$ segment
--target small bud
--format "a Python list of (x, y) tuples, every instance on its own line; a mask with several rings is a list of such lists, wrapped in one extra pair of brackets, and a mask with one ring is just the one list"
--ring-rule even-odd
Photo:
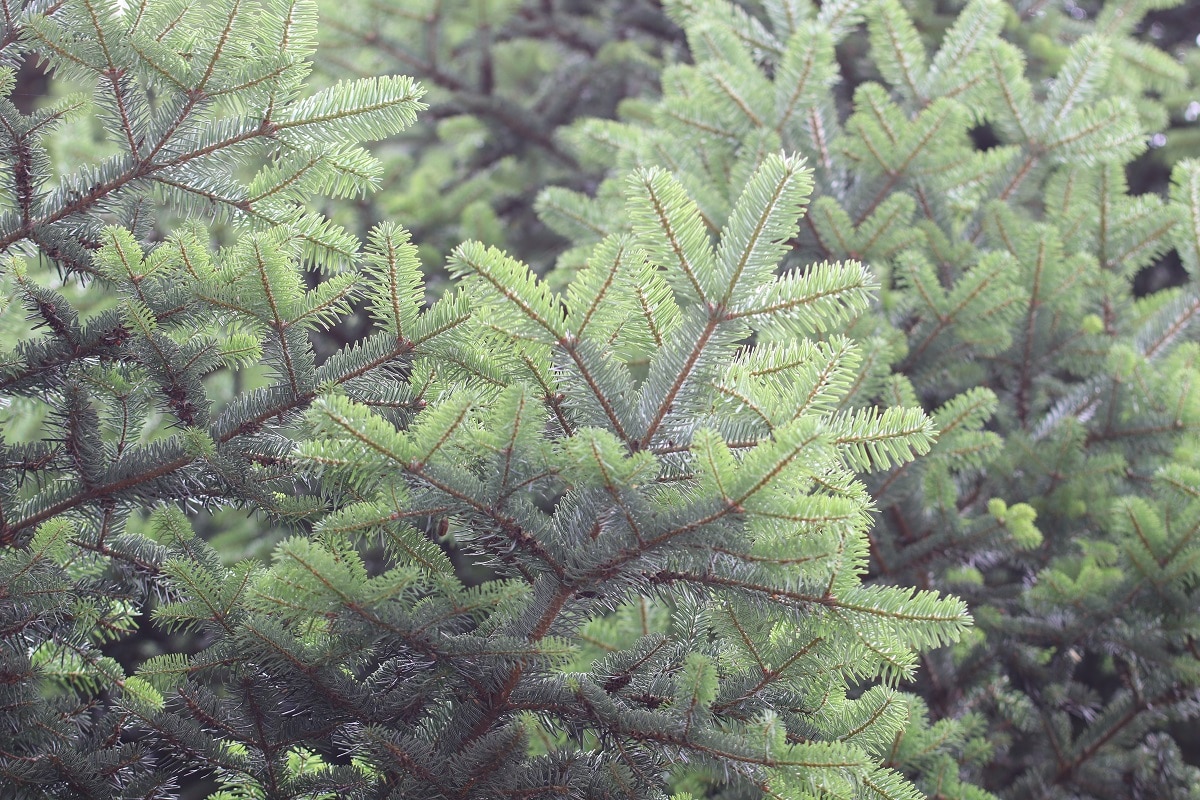
[(994, 498), (989, 500), (987, 508), (989, 513), (1000, 522), (1003, 523), (1007, 512), (1007, 504), (1002, 498)]
[(1080, 329), (1083, 333), (1090, 335), (1097, 335), (1103, 332), (1105, 328), (1104, 323), (1100, 316), (1096, 314), (1088, 314), (1081, 320)]

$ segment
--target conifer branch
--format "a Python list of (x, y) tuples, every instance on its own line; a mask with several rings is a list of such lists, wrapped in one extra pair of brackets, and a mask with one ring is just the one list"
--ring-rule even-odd
[(671, 410), (676, 398), (690, 377), (709, 340), (718, 328), (718, 317), (710, 316), (698, 338), (685, 358), (682, 369), (657, 405), (643, 435), (635, 443), (635, 450), (644, 450), (649, 447), (653, 438)]

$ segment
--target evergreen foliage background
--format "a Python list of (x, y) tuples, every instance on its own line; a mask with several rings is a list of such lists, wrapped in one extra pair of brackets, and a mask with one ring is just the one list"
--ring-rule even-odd
[(833, 2), (423, 2), (44, 2), (0, 1), (2, 211), (0, 361), (0, 797), (945, 797), (1195, 797), (1200, 788), (1199, 474), (1195, 380), (1200, 178), (1195, 7), (1173, 3)]

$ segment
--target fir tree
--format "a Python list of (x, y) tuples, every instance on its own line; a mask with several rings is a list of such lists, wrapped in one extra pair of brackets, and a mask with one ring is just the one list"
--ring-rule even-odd
[[(981, 709), (990, 720), (990, 740), (998, 746), (985, 773), (988, 785), (1017, 797), (1190, 797), (1197, 782), (1195, 741), (1174, 736), (1198, 709), (1195, 489), (1197, 411), (1195, 381), (1200, 162), (1178, 163), (1169, 197), (1130, 194), (1124, 171), (1168, 117), (1156, 94), (1178, 94), (1187, 76), (1180, 63), (1129, 36), (1149, 5), (1105, 5), (1094, 19), (1043, 26), (1042, 52), (1060, 56), (1029, 65), (1009, 40), (1031, 41), (1000, 2), (971, 1), (943, 34), (922, 30), (901, 3), (766, 3), (758, 15), (722, 1), (669, 3), (686, 32), (695, 63), (664, 71), (662, 101), (629, 108), (625, 122), (589, 120), (564, 135), (582, 161), (622, 171), (640, 163), (666, 165), (690, 189), (711, 227), (725, 226), (740, 177), (779, 146), (811, 156), (816, 196), (784, 267), (817, 259), (861, 258), (882, 276), (881, 306), (832, 332), (858, 341), (867, 359), (860, 379), (838, 403), (843, 413), (882, 402), (923, 405), (942, 432), (930, 454), (868, 481), (879, 512), (871, 533), (871, 577), (878, 583), (953, 589), (968, 598), (981, 623), (972, 641), (931, 657), (917, 687), (938, 720)], [(591, 196), (552, 188), (539, 201), (546, 221), (579, 243), (614, 234), (620, 179), (616, 176)], [(1187, 283), (1138, 298), (1133, 281), (1173, 252), (1179, 256)], [(569, 251), (560, 262), (562, 281), (580, 266), (582, 251)], [(1040, 86), (1029, 73), (1052, 67), (1055, 79)]]
[[(421, 110), (421, 89), (407, 78), (367, 78), (310, 93), (305, 88), (317, 25), (312, 2), (122, 3), (1, 3), (5, 90), (20, 58), (40, 58), (84, 93), (29, 116), (0, 100), (6, 170), (0, 226), (6, 288), (30, 322), (0, 354), (6, 421), (0, 460), (0, 787), (17, 797), (174, 797), (186, 783), (212, 782), (215, 797), (660, 797), (723, 776), (729, 796), (919, 798), (919, 791), (893, 768), (904, 726), (923, 709), (892, 686), (915, 673), (918, 652), (957, 640), (970, 620), (961, 601), (927, 590), (863, 583), (872, 500), (858, 472), (894, 470), (932, 447), (934, 421), (912, 403), (846, 404), (866, 374), (862, 345), (835, 333), (869, 309), (876, 278), (853, 258), (775, 272), (797, 234), (813, 181), (804, 159), (773, 149), (731, 162), (737, 179), (724, 224), (711, 231), (703, 202), (667, 171), (639, 168), (622, 179), (621, 228), (595, 242), (559, 293), (510, 256), (475, 241), (456, 248), (449, 262), (456, 284), (427, 306), (416, 246), (396, 223), (374, 226), (364, 243), (312, 208), (313, 198), (357, 196), (375, 183), (380, 164), (362, 144), (397, 133)], [(292, 529), (270, 559), (231, 562), (194, 532), (188, 510), (236, 505)], [(183, 648), (130, 667), (108, 654), (112, 642), (148, 632), (192, 634)], [(370, 311), (372, 334), (321, 361), (310, 341), (360, 304)], [(104, 137), (85, 164), (52, 156), (52, 129), (97, 124)], [(492, 579), (468, 588), (455, 573), (448, 551), (491, 565)], [(905, 763), (943, 752), (936, 731)]]

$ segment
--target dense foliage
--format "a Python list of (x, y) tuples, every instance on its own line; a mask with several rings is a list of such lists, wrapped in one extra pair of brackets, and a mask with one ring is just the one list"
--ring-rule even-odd
[[(1200, 72), (1195, 48), (1161, 51), (1168, 3), (940, 5), (884, 0), (434, 2), (0, 0), (0, 211), (0, 797), (790, 798), (1197, 797), (1200, 745), (1188, 729), (1200, 707), (1200, 464), (1196, 273), (1200, 266), (1200, 161), (1188, 160), (1189, 71)], [(39, 63), (52, 77), (32, 103)]]
[[(941, 437), (930, 455), (868, 482), (881, 515), (871, 533), (871, 574), (878, 582), (952, 589), (967, 598), (980, 621), (976, 640), (927, 660), (920, 691), (939, 718), (983, 709), (996, 750), (986, 772), (988, 783), (1017, 797), (1192, 796), (1196, 785), (1196, 741), (1185, 739), (1190, 766), (1172, 734), (1198, 711), (1197, 579), (1200, 560), (1195, 379), (1200, 162), (1183, 160), (1174, 167), (1169, 197), (1130, 194), (1124, 170), (1168, 116), (1156, 96), (1178, 90), (1188, 75), (1178, 63), (1127, 36), (1139, 18), (1128, 5), (1107, 7), (1070, 43), (1045, 89), (1029, 81), (1022, 53), (1002, 38), (1007, 10), (995, 2), (970, 2), (933, 48), (927, 47), (910, 14), (897, 2), (879, 2), (866, 17), (865, 74), (850, 94), (836, 54), (855, 29), (826, 5), (816, 23), (775, 13), (759, 19), (719, 3), (679, 2), (670, 7), (687, 32), (695, 62), (665, 72), (663, 99), (624, 123), (600, 120), (579, 124), (563, 137), (581, 160), (615, 165), (668, 164), (703, 202), (702, 213), (718, 227), (728, 217), (737, 162), (781, 147), (812, 155), (817, 196), (793, 245), (795, 260), (862, 258), (882, 277), (882, 313), (859, 316), (847, 330), (873, 358), (845, 407), (920, 403), (934, 416)], [(599, 235), (611, 231), (618, 176), (590, 196), (550, 189), (540, 200), (546, 222), (586, 240), (582, 219)], [(1138, 298), (1134, 279), (1169, 255), (1178, 256), (1185, 283)]]

